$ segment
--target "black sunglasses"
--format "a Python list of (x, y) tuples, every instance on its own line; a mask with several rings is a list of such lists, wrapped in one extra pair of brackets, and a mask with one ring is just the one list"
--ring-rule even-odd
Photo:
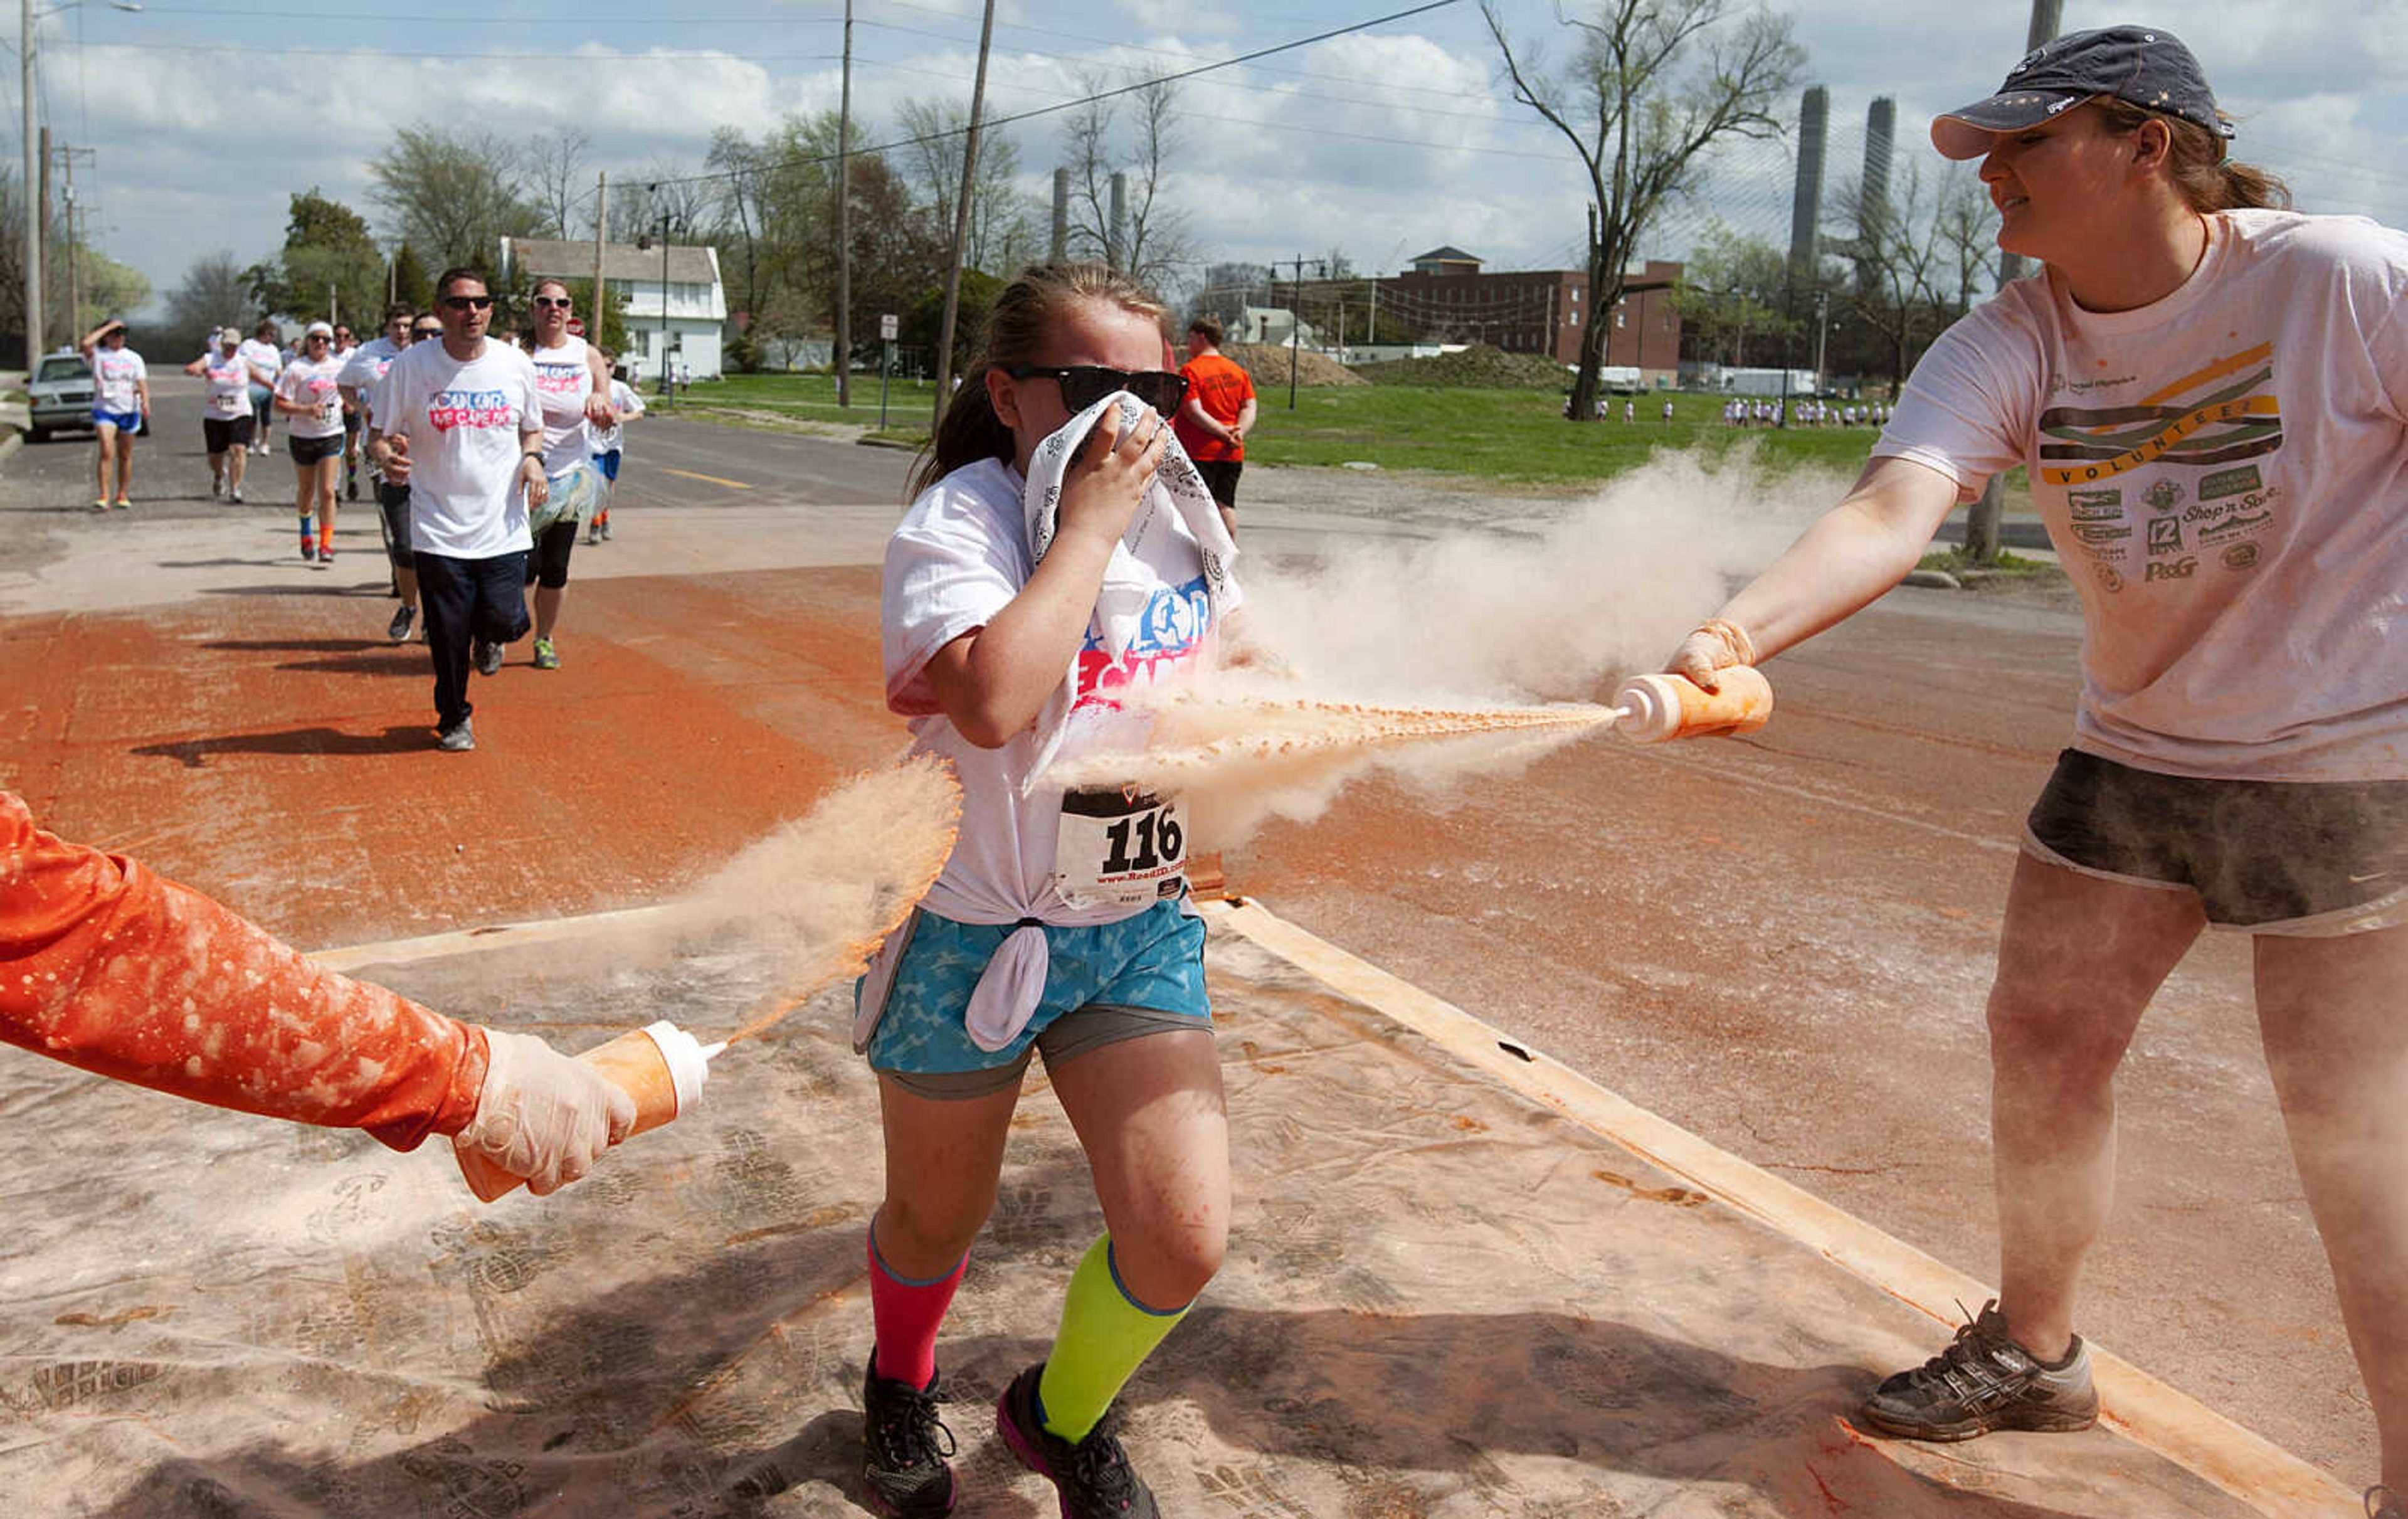
[(438, 325), (435, 326), (418, 327), (411, 330), (411, 337), (418, 339), (442, 337), (442, 328)]
[(1125, 390), (1166, 418), (1177, 410), (1187, 390), (1188, 379), (1180, 373), (1164, 371), (1126, 371), (1096, 365), (1051, 366), (1013, 365), (1005, 366), (1005, 373), (1014, 379), (1053, 378), (1059, 382), (1065, 405), (1074, 412), (1081, 412), (1116, 392)]
[(442, 298), (441, 305), (453, 311), (482, 310), (490, 308), (494, 303), (492, 294), (479, 295), (447, 295)]

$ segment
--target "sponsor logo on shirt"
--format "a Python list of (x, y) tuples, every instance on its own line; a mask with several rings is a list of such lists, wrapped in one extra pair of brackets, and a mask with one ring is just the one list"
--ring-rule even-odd
[(2253, 542), (2244, 542), (2229, 546), (2222, 554), (2222, 561), (2228, 568), (2236, 571), (2243, 571), (2254, 567), (2260, 560), (2259, 546)]
[(433, 426), (443, 433), (461, 427), (483, 430), (517, 426), (516, 410), (511, 406), (507, 390), (446, 390), (437, 393), (429, 400), (427, 417)]
[(2195, 557), (2186, 556), (2177, 561), (2152, 561), (2145, 566), (2144, 581), (2156, 581), (2189, 579), (2195, 574), (2198, 563)]
[(2068, 501), (2071, 518), (2077, 522), (2119, 521), (2123, 515), (2120, 488), (2100, 490), (2076, 490), (2068, 492)]
[(2071, 529), (2075, 537), (2083, 542), (2094, 544), (2127, 538), (2131, 536), (2132, 529), (2128, 524), (2112, 523), (2075, 523)]
[(2228, 495), (2260, 490), (2262, 482), (2258, 467), (2253, 465), (2206, 475), (2199, 483), (2199, 496), (2203, 502)]
[(1116, 662), (1091, 629), (1079, 655), (1075, 706), (1120, 705), (1106, 694), (1128, 686), (1150, 685), (1169, 667), (1198, 653), (1211, 621), (1211, 603), (1203, 576), (1181, 585), (1157, 589), (1140, 618), (1138, 627), (1122, 657)]
[(2184, 546), (2180, 519), (2161, 516), (2149, 522), (2147, 548), (2150, 554), (2181, 552)]
[(2152, 509), (2160, 512), (2171, 511), (2183, 501), (2186, 494), (2181, 484), (2172, 480), (2162, 478), (2153, 482), (2142, 497)]
[(2062, 486), (2092, 483), (2157, 463), (2193, 466), (2223, 464), (2278, 451), (2284, 442), (2279, 403), (2272, 383), (2272, 343), (2263, 343), (2217, 359), (2129, 405), (2099, 407), (2053, 407), (2042, 412), (2042, 483)]

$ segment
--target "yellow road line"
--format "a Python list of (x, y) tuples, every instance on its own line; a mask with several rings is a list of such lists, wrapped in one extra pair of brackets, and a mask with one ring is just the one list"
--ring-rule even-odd
[(754, 488), (750, 483), (664, 466), (658, 466), (662, 473), (740, 490)]

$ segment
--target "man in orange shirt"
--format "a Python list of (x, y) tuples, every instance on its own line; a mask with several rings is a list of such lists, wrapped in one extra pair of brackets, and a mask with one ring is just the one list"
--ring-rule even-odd
[(1256, 395), (1246, 369), (1218, 352), (1225, 331), (1219, 321), (1201, 315), (1191, 322), (1186, 333), (1191, 356), (1180, 371), (1189, 381), (1187, 397), (1173, 420), (1176, 437), (1195, 464), (1233, 538), (1236, 534), (1236, 490), (1243, 461), (1243, 437), (1253, 427), (1256, 414)]

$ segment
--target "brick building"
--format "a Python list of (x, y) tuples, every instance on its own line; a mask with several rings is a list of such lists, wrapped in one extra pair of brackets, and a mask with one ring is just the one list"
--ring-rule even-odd
[[(1545, 353), (1569, 365), (1578, 362), (1584, 322), (1592, 319), (1585, 270), (1554, 270), (1486, 273), (1476, 256), (1449, 246), (1415, 257), (1409, 271), (1377, 280), (1379, 307), (1431, 340), (1485, 343), (1510, 352)], [(1642, 268), (1626, 273), (1624, 298), (1605, 319), (1612, 322), (1603, 363), (1640, 369), (1650, 387), (1677, 382), (1683, 323), (1672, 301), (1672, 291), (1684, 269), (1679, 262), (1648, 260)]]

